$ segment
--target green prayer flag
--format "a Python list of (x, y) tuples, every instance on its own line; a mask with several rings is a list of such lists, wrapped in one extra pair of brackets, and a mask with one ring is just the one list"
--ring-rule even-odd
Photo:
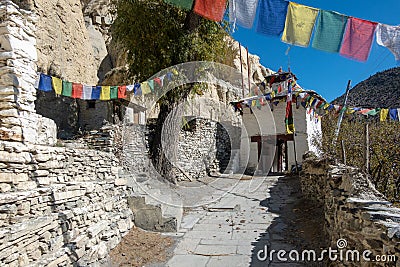
[(62, 84), (62, 95), (65, 96), (71, 97), (72, 95), (72, 82), (64, 81), (63, 79)]
[(110, 99), (118, 99), (118, 86), (111, 86), (110, 89)]
[(332, 11), (327, 11), (321, 10), (319, 16), (317, 20), (317, 25), (315, 30), (314, 37), (312, 45), (313, 48), (329, 52), (339, 52), (347, 22), (348, 16)]

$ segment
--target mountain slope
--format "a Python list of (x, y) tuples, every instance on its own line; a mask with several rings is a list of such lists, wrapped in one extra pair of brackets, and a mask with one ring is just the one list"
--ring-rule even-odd
[[(348, 106), (359, 107), (370, 107), (374, 108), (395, 107), (400, 107), (400, 67), (397, 67), (380, 72), (361, 82), (354, 87), (349, 93), (348, 102)], [(338, 104), (342, 104), (344, 99), (344, 95), (343, 95), (332, 101)]]

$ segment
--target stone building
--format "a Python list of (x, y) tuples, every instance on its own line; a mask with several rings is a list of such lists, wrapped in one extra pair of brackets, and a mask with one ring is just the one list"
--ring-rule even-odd
[[(296, 108), (296, 104), (293, 104), (293, 116), (295, 128), (295, 134), (287, 134), (285, 125), (286, 103), (281, 101), (278, 105), (272, 104), (272, 111), (269, 105), (265, 105), (260, 107), (244, 107), (242, 118), (245, 131), (242, 132), (240, 151), (240, 165), (241, 169), (247, 169), (250, 171), (256, 171), (264, 173), (291, 171), (292, 167), (302, 163), (302, 156), (307, 151), (318, 152), (313, 140), (317, 137), (321, 135), (321, 120), (316, 119), (313, 113), (301, 106)], [(283, 95), (284, 99), (287, 96)]]

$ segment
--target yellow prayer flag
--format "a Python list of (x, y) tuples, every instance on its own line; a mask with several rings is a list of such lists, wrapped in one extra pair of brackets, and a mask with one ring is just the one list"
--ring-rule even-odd
[(53, 89), (57, 95), (61, 95), (62, 91), (62, 80), (56, 77), (52, 77), (52, 83)]
[(100, 100), (110, 100), (110, 86), (101, 86)]
[(389, 111), (389, 109), (386, 109), (382, 108), (380, 112), (380, 121), (386, 121)]
[(147, 82), (142, 82), (141, 85), (142, 94), (145, 95), (151, 93), (151, 89), (148, 82), (146, 81)]
[(283, 42), (300, 46), (308, 47), (315, 22), (318, 15), (319, 9), (314, 8), (306, 6), (292, 2), (290, 2), (288, 8), (284, 31), (282, 37)]

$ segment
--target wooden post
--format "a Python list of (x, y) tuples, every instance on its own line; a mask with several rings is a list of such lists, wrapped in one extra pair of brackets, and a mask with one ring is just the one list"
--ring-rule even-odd
[(246, 47), (247, 57), (248, 74), (248, 87), (250, 93), (251, 87), (251, 68), (250, 64), (249, 55), (248, 47)]
[(346, 165), (346, 153), (345, 149), (344, 140), (341, 140), (341, 144), (342, 156), (342, 160), (345, 165)]
[(340, 113), (336, 130), (335, 132), (334, 145), (336, 145), (336, 144), (340, 130), (341, 125), (343, 118), (345, 109), (347, 102), (349, 92), (351, 85), (351, 80), (349, 80), (347, 85), (344, 102), (343, 101), (342, 111)]
[(365, 167), (365, 171), (368, 175), (369, 171), (370, 162), (369, 155), (369, 125), (370, 124), (366, 123), (365, 128), (365, 140), (364, 151)]
[(242, 89), (242, 95), (243, 99), (245, 97), (244, 84), (243, 71), (242, 56), (241, 48), (241, 44), (239, 42), (239, 46), (240, 60), (241, 75)]
[(296, 173), (299, 173), (298, 166), (297, 157), (296, 144), (295, 137), (295, 133), (293, 133), (293, 141), (294, 153), (295, 163)]

